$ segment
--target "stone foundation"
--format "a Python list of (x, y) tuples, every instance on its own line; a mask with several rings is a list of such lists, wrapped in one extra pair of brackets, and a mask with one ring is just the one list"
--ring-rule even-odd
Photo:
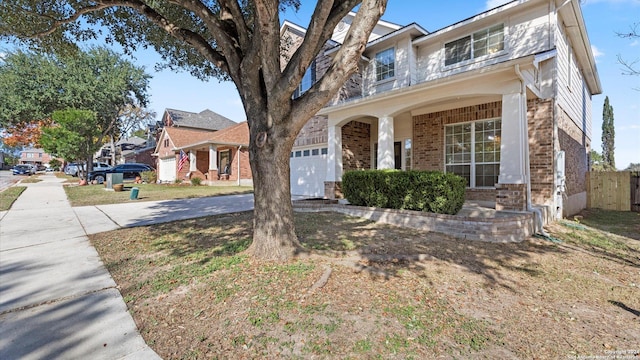
[(497, 217), (489, 218), (438, 214), (416, 211), (374, 208), (347, 205), (300, 202), (295, 201), (293, 205), (295, 211), (304, 212), (331, 211), (353, 216), (365, 218), (377, 222), (403, 227), (446, 234), (456, 239), (495, 242), (520, 242), (534, 234), (534, 217), (532, 213), (526, 213), (518, 214), (512, 213)]
[(325, 181), (324, 184), (324, 197), (328, 199), (340, 199), (344, 198), (341, 187), (341, 182)]

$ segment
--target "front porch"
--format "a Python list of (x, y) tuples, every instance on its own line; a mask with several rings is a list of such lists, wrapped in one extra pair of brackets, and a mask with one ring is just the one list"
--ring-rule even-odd
[[(559, 205), (554, 196), (553, 101), (541, 99), (537, 93), (525, 87), (514, 68), (504, 68), (499, 71), (474, 78), (431, 85), (424, 84), (362, 99), (323, 110), (328, 119), (328, 154), (325, 198), (341, 198), (341, 180), (343, 172), (362, 169), (436, 170), (456, 173), (467, 180), (466, 200), (492, 202), (497, 211), (525, 212), (531, 210), (534, 203), (556, 212)], [(552, 219), (555, 215), (549, 215), (544, 220)]]

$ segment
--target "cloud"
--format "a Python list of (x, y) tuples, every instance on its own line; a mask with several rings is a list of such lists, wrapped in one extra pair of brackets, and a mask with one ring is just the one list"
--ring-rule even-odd
[(492, 9), (502, 5), (511, 1), (512, 0), (487, 0), (486, 3), (486, 9)]
[(597, 62), (597, 58), (606, 55), (603, 52), (598, 49), (595, 45), (591, 45), (593, 55)]
[(635, 40), (629, 45), (632, 47), (634, 47), (640, 45), (640, 41), (639, 40)]

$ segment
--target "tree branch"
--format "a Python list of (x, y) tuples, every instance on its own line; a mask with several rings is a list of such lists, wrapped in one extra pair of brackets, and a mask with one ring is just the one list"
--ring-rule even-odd
[(278, 88), (286, 93), (292, 93), (298, 85), (306, 72), (301, 70), (308, 68), (316, 55), (331, 37), (337, 24), (358, 4), (363, 0), (351, 0), (341, 2), (332, 8), (328, 5), (333, 2), (329, 0), (323, 0), (318, 2), (304, 39), (302, 43), (294, 53), (283, 72), (283, 76)]
[[(366, 47), (368, 40), (368, 36), (384, 12), (387, 4), (387, 0), (364, 0), (360, 6), (352, 25), (349, 30), (342, 45), (334, 57), (327, 71), (321, 79), (317, 82), (303, 95), (294, 101), (297, 105), (293, 107), (293, 111), (292, 115), (293, 119), (304, 118), (304, 113), (310, 112), (314, 113), (318, 111), (331, 99), (332, 95), (331, 88), (337, 83), (343, 84), (350, 76), (358, 70), (358, 63), (360, 58)], [(301, 129), (304, 123), (291, 124), (297, 130)]]

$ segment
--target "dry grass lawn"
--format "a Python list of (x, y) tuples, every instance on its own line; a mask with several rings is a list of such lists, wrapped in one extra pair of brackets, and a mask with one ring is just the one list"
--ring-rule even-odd
[[(547, 229), (562, 243), (535, 238), (516, 244), (498, 244), (455, 240), (444, 235), (397, 228), (332, 213), (298, 213), (295, 218), (299, 238), (309, 252), (286, 264), (257, 262), (243, 254), (251, 240), (251, 212), (101, 233), (90, 237), (113, 276), (146, 342), (164, 359), (248, 359), (261, 358), (374, 359), (475, 358), (498, 359), (547, 359), (639, 353), (640, 345), (640, 213), (585, 212), (580, 222), (564, 221)], [(328, 275), (326, 283), (319, 280)]]

